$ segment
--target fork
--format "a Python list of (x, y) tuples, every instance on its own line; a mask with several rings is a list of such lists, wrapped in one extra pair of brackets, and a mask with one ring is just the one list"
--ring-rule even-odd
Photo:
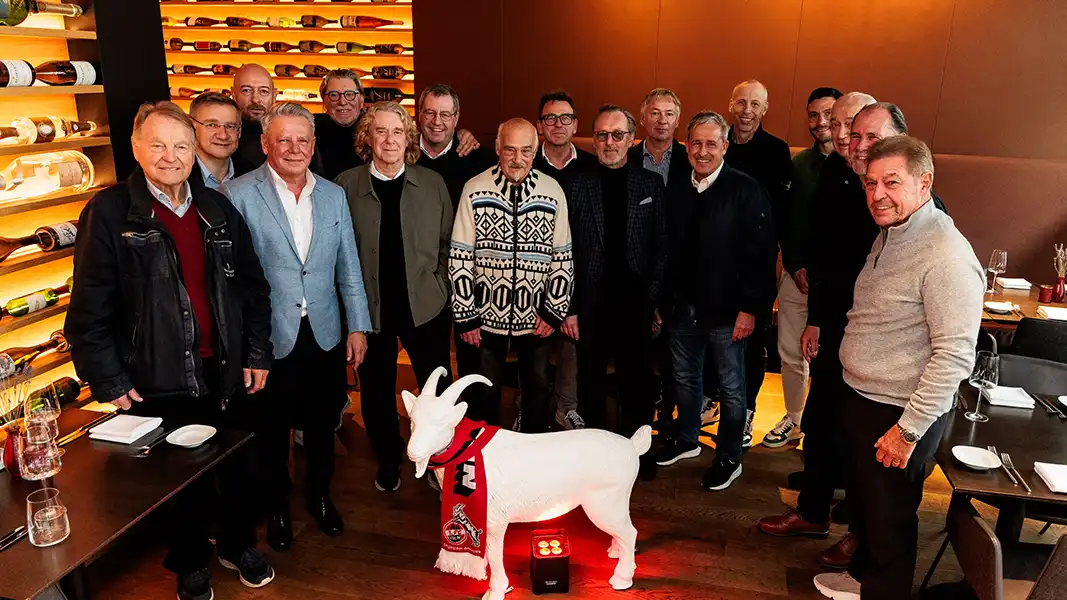
[(1003, 465), (1015, 472), (1019, 482), (1021, 483), (1026, 490), (1028, 494), (1032, 494), (1032, 490), (1023, 478), (1021, 474), (1013, 464), (1012, 460), (1008, 453), (1002, 453), (1001, 456)]
[[(1019, 485), (1017, 481), (1014, 476), (1004, 463), (1002, 458), (1002, 467), (1004, 471), (1015, 486)], [(996, 456), (1000, 456), (997, 451), (996, 447), (992, 445), (988, 445), (986, 449)]]

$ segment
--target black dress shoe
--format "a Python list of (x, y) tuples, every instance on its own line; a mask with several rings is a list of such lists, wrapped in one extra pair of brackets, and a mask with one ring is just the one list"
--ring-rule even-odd
[(320, 530), (325, 534), (329, 536), (339, 536), (343, 531), (343, 521), (339, 513), (328, 496), (323, 496), (310, 499), (307, 505), (308, 511), (315, 520)]
[(267, 540), (270, 547), (277, 552), (282, 552), (291, 548), (293, 541), (291, 518), (288, 513), (277, 513), (268, 517), (267, 526)]

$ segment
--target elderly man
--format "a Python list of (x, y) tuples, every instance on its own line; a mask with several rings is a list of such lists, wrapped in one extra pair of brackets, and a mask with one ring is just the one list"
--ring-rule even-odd
[(835, 101), (843, 94), (834, 88), (822, 87), (811, 91), (806, 107), (809, 132), (814, 140), (813, 146), (798, 153), (793, 159), (793, 176), (788, 203), (779, 217), (782, 234), (781, 247), (783, 270), (779, 279), (778, 314), (778, 349), (782, 364), (782, 384), (787, 413), (763, 439), (764, 446), (775, 448), (801, 438), (800, 418), (807, 392), (808, 365), (801, 351), (800, 339), (807, 320), (807, 300), (808, 286), (806, 264), (807, 238), (812, 199), (820, 170), (826, 157), (833, 152), (833, 141), (831, 135), (831, 111)]
[(642, 101), (640, 109), (640, 121), (645, 133), (643, 141), (630, 149), (628, 160), (660, 175), (665, 186), (674, 181), (687, 179), (692, 171), (685, 157), (685, 147), (673, 137), (678, 127), (681, 113), (680, 100), (674, 92), (665, 88), (656, 88), (649, 92)]
[(315, 115), (315, 126), (316, 146), (311, 168), (313, 173), (331, 181), (344, 171), (364, 164), (364, 158), (357, 153), (355, 141), (356, 133), (356, 125), (363, 113), (363, 86), (357, 73), (348, 69), (336, 69), (327, 73), (320, 84), (320, 93), (324, 112)]
[(195, 124), (196, 138), (196, 168), (191, 171), (189, 177), (217, 191), (222, 184), (244, 173), (237, 173), (231, 157), (237, 148), (241, 130), (241, 121), (240, 112), (235, 102), (230, 98), (220, 93), (210, 92), (198, 96), (191, 102), (190, 115)]
[[(302, 430), (307, 457), (306, 506), (320, 529), (329, 536), (341, 534), (344, 522), (329, 498), (334, 464), (334, 431), (339, 413), (346, 400), (345, 361), (356, 366), (362, 362), (371, 325), (351, 219), (343, 189), (314, 175), (308, 170), (315, 144), (313, 117), (309, 111), (296, 103), (280, 103), (269, 109), (263, 119), (262, 147), (268, 161), (260, 168), (225, 185), (223, 189), (246, 220), (271, 289), (274, 356), (275, 360), (261, 427), (257, 434), (269, 480), (268, 541), (275, 550), (286, 550), (292, 542), (289, 502), (289, 431), (294, 428)], [(344, 333), (339, 298), (343, 301), (347, 326)], [(307, 382), (315, 382), (314, 393), (308, 394)]]
[(400, 434), (396, 400), (398, 339), (410, 359), (420, 389), (437, 366), (450, 370), (450, 327), (448, 259), (453, 221), (452, 203), (443, 179), (437, 173), (416, 165), (419, 155), (417, 128), (405, 109), (396, 103), (378, 103), (371, 107), (358, 126), (357, 144), (372, 157), (369, 164), (343, 172), (336, 181), (345, 190), (355, 229), (369, 303), (373, 333), (368, 336), (368, 350), (359, 371), (362, 417), (379, 465), (374, 485), (380, 492), (392, 492), (399, 488), (404, 444)]
[(662, 467), (700, 454), (699, 435), (705, 359), (715, 380), (706, 383), (719, 389), (721, 412), (715, 461), (701, 482), (706, 490), (725, 490), (741, 473), (742, 436), (745, 428), (745, 343), (755, 328), (757, 315), (767, 313), (773, 303), (776, 248), (767, 191), (753, 179), (723, 162), (729, 147), (726, 120), (714, 112), (706, 111), (696, 114), (688, 125), (687, 151), (693, 171), (689, 181), (673, 182), (667, 192), (671, 246), (668, 297), (671, 305), (665, 317), (679, 417), (679, 438), (659, 450), (655, 461)]
[(497, 384), (472, 400), (467, 416), (498, 425), (503, 372), (509, 349), (518, 352), (520, 386), (523, 399), (523, 430), (536, 433), (547, 430), (549, 338), (560, 325), (568, 311), (573, 270), (571, 239), (566, 198), (556, 181), (531, 167), (538, 145), (536, 128), (525, 119), (511, 119), (499, 127), (496, 143), (499, 164), (472, 179), (464, 186), (453, 230), (449, 267), (452, 284), (454, 324), (464, 343), (479, 349), (481, 373)]
[(850, 575), (829, 572), (815, 577), (815, 585), (825, 596), (840, 600), (869, 600), (909, 598), (917, 556), (918, 508), (922, 499), (926, 463), (938, 447), (960, 381), (967, 378), (974, 364), (974, 350), (980, 325), (985, 282), (983, 270), (966, 238), (957, 229), (951, 219), (933, 205), (931, 193), (934, 177), (933, 157), (925, 143), (909, 136), (891, 136), (873, 145), (867, 153), (868, 166), (864, 180), (868, 208), (880, 232), (859, 276), (840, 352), (846, 386), (842, 403), (846, 443), (851, 456), (848, 494), (852, 500), (858, 549), (849, 567)]
[(652, 423), (654, 411), (652, 385), (652, 327), (661, 298), (668, 254), (666, 220), (661, 179), (637, 163), (628, 163), (628, 152), (637, 126), (632, 115), (620, 106), (606, 105), (599, 109), (592, 128), (599, 167), (572, 180), (566, 192), (574, 237), (575, 270), (573, 299), (561, 332), (578, 343), (578, 394), (591, 427), (606, 429), (606, 360), (613, 359), (619, 378), (620, 421), (614, 430), (628, 438), (642, 425)]
[[(135, 118), (131, 145), (138, 165), (127, 181), (104, 190), (88, 202), (80, 217), (73, 270), (80, 283), (72, 294), (64, 328), (79, 377), (87, 381), (95, 398), (135, 414), (163, 417), (165, 428), (191, 423), (248, 429), (253, 401), (245, 397), (262, 389), (271, 365), (270, 291), (244, 220), (221, 194), (188, 177), (195, 167), (193, 123), (181, 109), (169, 101), (142, 105)], [(274, 571), (256, 549), (255, 512), (249, 509), (247, 456), (243, 453), (225, 465), (219, 479), (218, 496), (211, 478), (201, 478), (178, 496), (171, 520), (169, 551), (164, 564), (178, 575), (178, 600), (210, 600), (213, 594), (208, 564), (213, 554), (206, 514), (220, 508), (222, 529), (216, 533), (218, 559), (226, 568), (238, 570), (243, 584), (261, 588), (274, 578)]]
[(233, 157), (236, 170), (242, 174), (247, 173), (261, 166), (266, 159), (260, 140), (262, 133), (260, 120), (275, 102), (276, 90), (270, 73), (263, 66), (249, 63), (239, 68), (235, 74), (231, 90), (231, 94), (241, 112), (243, 122), (237, 150)]

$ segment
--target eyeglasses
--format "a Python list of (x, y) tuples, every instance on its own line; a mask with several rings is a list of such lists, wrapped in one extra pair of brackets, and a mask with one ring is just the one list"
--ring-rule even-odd
[(540, 118), (541, 122), (550, 126), (555, 125), (557, 122), (562, 125), (566, 126), (571, 124), (576, 120), (576, 115), (572, 113), (567, 113), (563, 114), (552, 114), (542, 115)]
[(338, 102), (342, 97), (349, 102), (353, 102), (361, 95), (359, 92), (351, 90), (347, 90), (343, 92), (333, 91), (325, 93), (326, 97), (332, 102)]
[(440, 112), (433, 110), (424, 110), (420, 113), (429, 121), (435, 121), (439, 116), (442, 122), (451, 122), (458, 114), (458, 112), (448, 112), (446, 111)]
[(623, 142), (630, 133), (631, 132), (617, 130), (615, 131), (598, 131), (594, 133), (595, 139), (600, 142), (607, 142), (609, 135), (615, 142)]
[(217, 132), (219, 129), (223, 129), (229, 133), (238, 133), (241, 129), (241, 125), (237, 123), (226, 123), (224, 124), (213, 121), (202, 122), (194, 118), (191, 118), (194, 122), (206, 128), (213, 133)]

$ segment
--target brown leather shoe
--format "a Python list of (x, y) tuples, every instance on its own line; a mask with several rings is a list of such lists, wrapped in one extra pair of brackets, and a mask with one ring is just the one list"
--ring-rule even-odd
[(819, 538), (827, 538), (829, 531), (829, 523), (814, 524), (806, 521), (794, 510), (789, 510), (784, 515), (767, 517), (760, 520), (758, 527), (762, 532), (779, 537), (803, 536)]
[(827, 569), (844, 570), (849, 567), (852, 556), (856, 552), (858, 545), (858, 541), (853, 533), (848, 533), (843, 537), (834, 545), (821, 553), (818, 558), (818, 563)]

